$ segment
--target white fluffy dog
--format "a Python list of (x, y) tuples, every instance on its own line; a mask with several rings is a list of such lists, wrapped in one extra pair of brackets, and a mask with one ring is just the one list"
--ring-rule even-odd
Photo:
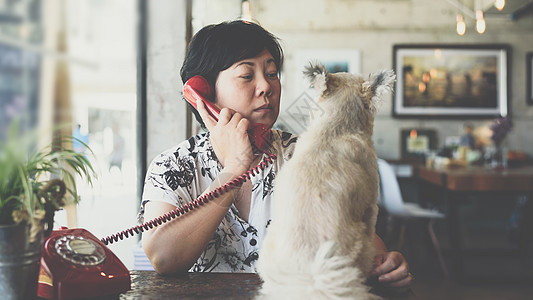
[(273, 299), (377, 299), (364, 284), (373, 267), (375, 252), (373, 241), (378, 210), (377, 206), (378, 186), (377, 158), (372, 139), (374, 117), (377, 105), (383, 93), (391, 90), (395, 77), (393, 71), (384, 71), (370, 76), (367, 80), (348, 73), (328, 73), (323, 65), (311, 64), (304, 73), (321, 96), (318, 101), (325, 113), (315, 119), (305, 133), (300, 136), (293, 156), (277, 176), (272, 215), (273, 219), (262, 246), (257, 264), (257, 270), (264, 282), (259, 297)]

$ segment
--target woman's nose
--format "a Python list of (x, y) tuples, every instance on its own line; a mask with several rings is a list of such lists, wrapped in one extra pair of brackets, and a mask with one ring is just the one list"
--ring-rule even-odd
[(270, 83), (266, 77), (265, 76), (261, 76), (257, 84), (256, 91), (257, 96), (261, 97), (262, 96), (270, 96), (272, 92), (272, 88)]

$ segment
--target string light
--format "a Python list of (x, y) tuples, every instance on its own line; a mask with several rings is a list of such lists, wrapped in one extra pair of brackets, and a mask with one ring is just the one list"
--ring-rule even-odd
[(505, 7), (506, 1), (504, 0), (495, 0), (494, 6), (500, 11)]
[(251, 5), (249, 1), (247, 0), (243, 0), (241, 3), (241, 18), (242, 20), (251, 22), (252, 20)]
[(483, 34), (485, 32), (486, 26), (484, 17), (483, 12), (482, 10), (477, 10), (476, 13), (476, 29), (479, 34)]
[(462, 36), (465, 34), (466, 30), (466, 25), (464, 19), (464, 18), (461, 14), (457, 14), (456, 20), (457, 20), (456, 30), (458, 35)]
[[(479, 34), (483, 34), (486, 30), (486, 22), (484, 12), (481, 8), (482, 8), (484, 4), (483, 0), (476, 0), (475, 2), (474, 9), (464, 4), (463, 5), (463, 0), (447, 0), (450, 4), (454, 6), (458, 9), (458, 13), (456, 16), (456, 30), (457, 34), (461, 36), (465, 35), (466, 31), (466, 26), (465, 17), (473, 19), (475, 18), (476, 22), (476, 30)], [(506, 0), (493, 0), (492, 3), (499, 11), (503, 10), (506, 4)]]

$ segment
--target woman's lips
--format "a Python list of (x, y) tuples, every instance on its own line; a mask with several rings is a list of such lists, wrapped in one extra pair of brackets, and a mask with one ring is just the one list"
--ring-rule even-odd
[(274, 108), (270, 105), (266, 104), (262, 106), (255, 109), (253, 110), (256, 111), (260, 111), (271, 110)]

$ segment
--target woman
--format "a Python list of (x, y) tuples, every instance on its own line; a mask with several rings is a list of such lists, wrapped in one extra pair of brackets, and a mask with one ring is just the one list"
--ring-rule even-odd
[[(198, 135), (164, 152), (153, 161), (147, 173), (143, 195), (141, 217), (150, 220), (174, 209), (234, 179), (260, 162), (264, 155), (254, 153), (246, 131), (251, 123), (260, 123), (273, 127), (279, 113), (281, 86), (278, 76), (283, 57), (282, 49), (274, 36), (256, 24), (240, 21), (235, 21), (208, 26), (199, 31), (191, 41), (181, 72), (183, 82), (196, 75), (204, 76), (214, 88), (215, 96), (213, 102), (222, 109), (218, 121), (208, 114), (202, 102), (198, 104), (198, 110), (192, 109), (198, 121), (208, 129), (208, 133)], [(273, 188), (273, 181), (277, 172), (290, 157), (294, 149), (296, 137), (288, 133), (274, 130), (269, 151), (277, 156), (277, 161), (245, 183), (242, 187), (223, 194), (193, 212), (158, 227), (143, 234), (143, 247), (156, 271), (162, 274), (171, 274), (189, 271), (254, 272), (253, 264), (257, 259), (262, 240), (270, 220), (270, 204)], [(375, 243), (379, 253), (373, 275), (386, 286), (404, 288), (410, 286), (411, 280), (406, 261), (399, 252), (387, 252), (382, 240), (376, 236)]]

